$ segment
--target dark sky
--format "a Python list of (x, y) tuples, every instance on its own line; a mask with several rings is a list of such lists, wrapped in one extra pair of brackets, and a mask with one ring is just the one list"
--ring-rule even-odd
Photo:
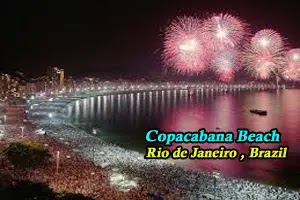
[(238, 16), (250, 24), (253, 31), (257, 31), (263, 28), (272, 28), (280, 32), (284, 37), (288, 38), (288, 42), (294, 47), (300, 46), (300, 15), (299, 8), (295, 1), (274, 1), (212, 0), (197, 0), (193, 1), (185, 0), (176, 1), (170, 0), (149, 1), (145, 0), (134, 1), (124, 0), (116, 1), (112, 0), (108, 2), (100, 0), (96, 4), (91, 1), (67, 1), (70, 3), (62, 3), (62, 1), (36, 1), (32, 3), (28, 1), (15, 1), (11, 0), (0, 4), (0, 28), (0, 69), (19, 69), (30, 74), (35, 75), (43, 73), (48, 65), (57, 65), (63, 67), (68, 75), (92, 75), (97, 76), (108, 75), (125, 76), (131, 74), (137, 75), (141, 74), (148, 75), (153, 75), (161, 73), (162, 67), (160, 56), (162, 45), (162, 36), (164, 28), (168, 25), (169, 21), (179, 15), (197, 14), (202, 15), (222, 11)]

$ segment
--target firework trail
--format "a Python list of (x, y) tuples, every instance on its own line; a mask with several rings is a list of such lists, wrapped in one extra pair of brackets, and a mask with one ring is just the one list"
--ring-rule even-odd
[(253, 76), (260, 79), (268, 79), (272, 73), (276, 73), (283, 68), (282, 67), (286, 65), (286, 60), (284, 54), (284, 43), (282, 38), (279, 33), (269, 29), (265, 29), (256, 33), (252, 38), (250, 44), (246, 48), (244, 52), (244, 58), (246, 70)]
[(247, 32), (247, 26), (243, 21), (238, 18), (228, 14), (219, 14), (211, 17), (204, 22), (204, 30), (210, 42), (213, 49), (218, 49), (228, 47), (236, 47), (240, 44)]
[(202, 28), (202, 22), (199, 20), (192, 17), (181, 17), (183, 18), (178, 18), (172, 22), (165, 32), (163, 58), (165, 63), (169, 66), (173, 67), (177, 72), (182, 73), (199, 73), (205, 70), (210, 56), (210, 53), (206, 43), (207, 41), (204, 36)]
[(228, 48), (216, 52), (213, 57), (211, 66), (214, 72), (219, 76), (220, 80), (226, 82), (231, 81), (234, 76), (235, 72), (238, 70), (241, 65), (240, 64), (240, 58), (239, 51), (233, 48)]

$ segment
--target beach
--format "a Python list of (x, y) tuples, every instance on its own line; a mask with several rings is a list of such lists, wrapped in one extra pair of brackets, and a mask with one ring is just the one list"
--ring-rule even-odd
[[(222, 199), (280, 199), (284, 200), (289, 199), (300, 199), (300, 195), (298, 192), (283, 188), (245, 180), (228, 178), (219, 174), (216, 176), (200, 172), (191, 171), (180, 166), (168, 160), (145, 160), (143, 154), (122, 148), (116, 145), (101, 140), (101, 137), (96, 137), (77, 127), (63, 120), (62, 114), (58, 114), (51, 119), (51, 126), (48, 120), (42, 119), (34, 121), (40, 129), (47, 131), (47, 136), (54, 138), (57, 140), (66, 142), (68, 144), (73, 144), (73, 151), (77, 152), (85, 158), (93, 161), (104, 168), (107, 173), (110, 180), (110, 184), (117, 189), (127, 192), (134, 188), (138, 188), (148, 192), (152, 192), (159, 191), (173, 194), (176, 196), (180, 196), (184, 199), (208, 199), (207, 196), (215, 196)], [(43, 113), (47, 113), (47, 107), (44, 103), (42, 108), (38, 109), (38, 113), (43, 109)], [(53, 101), (47, 103), (54, 106)], [(30, 111), (34, 114), (34, 110)]]

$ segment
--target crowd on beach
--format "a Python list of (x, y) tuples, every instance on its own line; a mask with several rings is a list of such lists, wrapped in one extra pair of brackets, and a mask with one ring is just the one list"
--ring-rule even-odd
[[(121, 191), (116, 189), (110, 185), (107, 175), (102, 167), (97, 166), (89, 160), (83, 158), (77, 153), (73, 151), (74, 145), (65, 141), (55, 139), (49, 136), (51, 133), (39, 130), (37, 127), (29, 123), (25, 124), (15, 123), (18, 119), (14, 118), (14, 121), (9, 123), (5, 122), (0, 125), (0, 150), (5, 148), (9, 143), (17, 141), (35, 141), (40, 143), (47, 147), (52, 156), (50, 161), (34, 169), (24, 169), (20, 170), (11, 165), (7, 160), (1, 157), (1, 169), (0, 180), (6, 179), (10, 182), (23, 180), (27, 180), (35, 182), (47, 183), (55, 192), (79, 193), (97, 200), (111, 200), (117, 200), (122, 199), (127, 200), (137, 199), (135, 200), (150, 199), (149, 195), (144, 191), (139, 188), (133, 189), (129, 191)], [(58, 158), (56, 153), (59, 152), (59, 165), (57, 165)], [(23, 135), (21, 132), (21, 127), (23, 127)], [(7, 175), (9, 177), (3, 177)]]
[[(198, 200), (205, 199), (260, 199), (265, 200), (270, 199), (300, 199), (300, 194), (280, 187), (270, 186), (254, 182), (244, 180), (232, 179), (221, 176), (215, 177), (210, 174), (195, 172), (185, 169), (169, 161), (157, 160), (145, 160), (143, 155), (134, 151), (124, 149), (116, 145), (102, 141), (99, 137), (95, 137), (82, 130), (75, 127), (70, 124), (58, 120), (51, 122), (56, 125), (51, 127), (51, 136), (59, 140), (72, 141), (75, 145), (73, 149), (77, 151), (87, 159), (92, 160), (98, 165), (102, 166), (111, 176), (118, 174), (122, 175), (119, 179), (118, 183), (114, 186), (125, 191), (135, 188), (137, 184), (145, 193), (158, 191), (163, 197), (174, 195), (170, 198), (175, 200), (175, 196), (180, 196), (184, 199)], [(47, 129), (48, 125), (47, 121), (40, 121), (39, 126)], [(127, 180), (136, 181), (136, 184), (127, 184)]]
[[(101, 167), (97, 167), (91, 162), (82, 158), (74, 153), (66, 144), (59, 142), (47, 137), (36, 134), (32, 134), (34, 130), (30, 130), (31, 126), (26, 126), (26, 132), (22, 140), (38, 141), (47, 147), (52, 155), (51, 163), (46, 163), (39, 167), (33, 170), (18, 170), (6, 162), (2, 163), (1, 170), (7, 174), (10, 174), (12, 180), (29, 180), (35, 182), (41, 182), (49, 184), (50, 188), (57, 192), (79, 193), (92, 198), (101, 200), (104, 199), (134, 199), (138, 200), (143, 199), (149, 199), (146, 194), (138, 190), (133, 190), (126, 192), (119, 191), (109, 185), (106, 174)], [(6, 130), (7, 134), (1, 140), (1, 148), (13, 141), (18, 141), (20, 138), (20, 132), (17, 127), (10, 126), (6, 126)], [(59, 163), (59, 167), (57, 171), (56, 159), (58, 151), (60, 152)]]
[[(28, 170), (24, 171), (17, 171), (9, 165), (5, 165), (7, 171), (15, 178), (48, 183), (54, 190), (60, 192), (62, 191), (76, 193), (80, 193), (98, 199), (133, 200), (154, 199), (160, 196), (166, 199), (188, 199), (192, 200), (211, 199), (245, 199), (271, 200), (276, 199), (289, 200), (300, 199), (300, 193), (283, 188), (270, 186), (250, 181), (227, 178), (220, 175), (217, 177), (200, 172), (194, 172), (181, 167), (170, 161), (156, 160), (145, 160), (143, 155), (137, 152), (125, 149), (113, 144), (104, 141), (66, 122), (57, 116), (57, 118), (53, 117), (50, 122), (46, 119), (35, 121), (35, 125), (29, 124), (25, 125), (23, 139), (21, 135), (21, 128), (17, 125), (5, 125), (5, 133), (2, 140), (1, 145), (5, 145), (11, 141), (18, 139), (39, 141), (49, 148), (52, 155), (51, 163), (46, 164), (32, 171)], [(58, 150), (59, 152), (59, 167), (57, 168), (56, 162)]]

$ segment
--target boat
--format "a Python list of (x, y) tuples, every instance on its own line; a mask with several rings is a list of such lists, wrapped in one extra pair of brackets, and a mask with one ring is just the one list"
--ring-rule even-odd
[(265, 110), (251, 109), (250, 111), (251, 113), (263, 116), (266, 116), (267, 115), (267, 111)]

